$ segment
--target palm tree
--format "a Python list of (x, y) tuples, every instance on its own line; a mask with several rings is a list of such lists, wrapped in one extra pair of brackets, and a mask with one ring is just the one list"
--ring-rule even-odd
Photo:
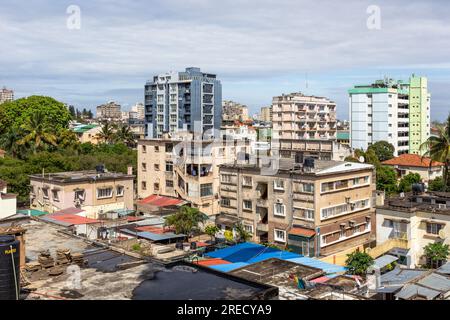
[(111, 124), (108, 122), (104, 122), (103, 126), (102, 126), (101, 130), (97, 135), (98, 139), (102, 140), (107, 143), (110, 144), (113, 142), (115, 133), (115, 126)]
[(17, 142), (20, 145), (24, 145), (31, 142), (33, 146), (33, 153), (36, 153), (38, 150), (43, 149), (46, 144), (55, 146), (58, 144), (56, 142), (57, 138), (55, 134), (51, 132), (49, 127), (46, 124), (44, 120), (44, 115), (42, 112), (38, 111), (31, 116), (22, 126), (22, 128), (25, 132), (25, 136)]
[(121, 125), (118, 129), (115, 135), (116, 135), (116, 140), (122, 142), (127, 145), (127, 146), (132, 147), (134, 146), (136, 142), (135, 141), (134, 135), (129, 126), (125, 125)]
[[(450, 187), (450, 178), (449, 174), (450, 158), (450, 113), (444, 127), (438, 127), (439, 131), (439, 137), (431, 136), (420, 146), (420, 150), (424, 152), (423, 157), (428, 157), (434, 161), (438, 161), (444, 163), (444, 171), (443, 175), (444, 181), (447, 187)], [(432, 166), (432, 162), (430, 160), (430, 167)]]
[(17, 129), (13, 127), (10, 127), (0, 138), (0, 148), (4, 149), (10, 153), (14, 158), (22, 158), (22, 157), (25, 153), (25, 148), (23, 145), (19, 145), (17, 142), (23, 138), (22, 133)]
[(179, 208), (178, 212), (165, 218), (165, 226), (167, 226), (175, 228), (176, 233), (179, 234), (181, 233), (186, 235), (189, 237), (195, 232), (200, 230), (200, 224), (208, 220), (208, 216), (201, 212), (196, 208), (185, 206)]
[(242, 222), (240, 221), (236, 223), (235, 222), (234, 229), (240, 242), (245, 242), (251, 239), (252, 237), (252, 235), (248, 232), (246, 231)]

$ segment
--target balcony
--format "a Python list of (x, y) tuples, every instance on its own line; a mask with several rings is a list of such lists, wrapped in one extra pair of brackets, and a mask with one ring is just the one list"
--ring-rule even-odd
[(269, 227), (267, 223), (257, 223), (257, 230), (263, 232), (267, 232), (269, 231)]
[(268, 200), (266, 199), (256, 199), (256, 206), (266, 208), (268, 208)]

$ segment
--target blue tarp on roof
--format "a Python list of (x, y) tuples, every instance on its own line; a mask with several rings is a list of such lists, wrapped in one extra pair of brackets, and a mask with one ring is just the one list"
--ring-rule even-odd
[(229, 272), (242, 267), (249, 265), (248, 263), (242, 262), (239, 262), (235, 263), (227, 264), (213, 265), (208, 267), (222, 272)]
[(238, 262), (253, 263), (265, 260), (271, 258), (277, 258), (285, 260), (287, 259), (294, 258), (302, 257), (301, 255), (265, 246), (247, 242), (232, 246), (227, 248), (214, 251), (207, 254), (209, 257), (222, 259), (233, 263)]
[(307, 257), (299, 257), (301, 258), (287, 259), (287, 261), (288, 261), (304, 265), (321, 269), (327, 274), (331, 274), (342, 273), (348, 270), (346, 268), (342, 266), (332, 264), (321, 261), (320, 260)]

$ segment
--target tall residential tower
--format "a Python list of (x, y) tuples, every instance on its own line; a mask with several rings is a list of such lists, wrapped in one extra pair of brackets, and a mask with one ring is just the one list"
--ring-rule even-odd
[(352, 148), (365, 150), (373, 143), (384, 140), (395, 146), (395, 156), (406, 153), (419, 153), (419, 147), (430, 136), (430, 95), (427, 88), (427, 78), (412, 75), (408, 82), (398, 81), (391, 79), (378, 80), (370, 85), (358, 85), (349, 90), (350, 139)]
[(214, 74), (204, 73), (198, 68), (191, 67), (182, 72), (170, 72), (158, 75), (153, 77), (153, 81), (148, 81), (145, 86), (145, 117), (146, 129), (145, 136), (151, 138), (161, 138), (164, 132), (174, 133), (181, 130), (198, 133), (207, 131), (213, 129), (219, 130), (221, 123), (222, 95), (221, 84)]

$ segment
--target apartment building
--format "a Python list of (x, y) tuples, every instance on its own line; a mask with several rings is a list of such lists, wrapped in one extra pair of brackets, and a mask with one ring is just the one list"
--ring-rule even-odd
[[(411, 268), (419, 267), (429, 262), (424, 255), (424, 247), (431, 243), (441, 242), (446, 244), (450, 244), (450, 193), (446, 192), (414, 192), (402, 197), (395, 197), (385, 200), (384, 205), (378, 206), (376, 210), (376, 238), (377, 246), (381, 246), (392, 247), (396, 254), (400, 256), (401, 263)], [(388, 246), (389, 242), (394, 245)]]
[(97, 105), (96, 114), (96, 118), (100, 120), (111, 120), (120, 121), (122, 118), (121, 106), (115, 102), (112, 101), (105, 104), (98, 106)]
[(260, 121), (267, 122), (272, 122), (272, 107), (270, 106), (268, 107), (262, 107), (261, 110), (259, 118)]
[(240, 220), (256, 242), (268, 242), (286, 246), (298, 253), (313, 257), (325, 256), (361, 245), (368, 245), (374, 240), (374, 214), (372, 197), (375, 190), (375, 173), (372, 165), (344, 162), (317, 160), (308, 157), (302, 165), (294, 165), (294, 161), (281, 159), (276, 174), (264, 174), (261, 166), (225, 164), (220, 167), (220, 214), (215, 223), (224, 228), (230, 228)]
[(248, 106), (232, 101), (228, 100), (224, 100), (222, 104), (222, 123), (225, 124), (236, 121), (246, 121), (251, 120), (249, 116), (248, 110)]
[(0, 88), (0, 104), (5, 103), (3, 102), (13, 101), (14, 99), (14, 91), (12, 90), (10, 90), (5, 87), (4, 86), (1, 90)]
[(333, 160), (333, 154), (335, 146), (337, 129), (336, 124), (336, 103), (324, 97), (309, 96), (298, 93), (292, 93), (290, 94), (285, 94), (273, 98), (272, 107), (273, 138), (279, 143), (272, 145), (273, 149), (278, 149), (279, 155), (283, 158), (290, 158), (299, 163), (303, 163), (303, 159), (311, 157), (323, 160)]
[(220, 183), (219, 178), (219, 165), (227, 162), (248, 161), (251, 148), (250, 141), (240, 141), (206, 140), (194, 140), (191, 136), (184, 139), (179, 136), (171, 137), (167, 134), (159, 139), (144, 139), (138, 141), (138, 197), (143, 199), (152, 195), (160, 195), (180, 198), (190, 202), (193, 207), (197, 207), (202, 212), (210, 216), (218, 214), (219, 210), (218, 192)]
[(75, 207), (85, 211), (88, 218), (98, 219), (99, 214), (113, 210), (124, 209), (132, 210), (134, 207), (134, 187), (133, 183), (134, 177), (131, 173), (130, 166), (128, 174), (110, 172), (106, 172), (100, 165), (97, 171), (92, 171), (64, 172), (56, 173), (30, 175), (30, 208), (48, 212), (51, 213), (62, 210)]
[(154, 76), (152, 81), (148, 81), (145, 86), (145, 109), (146, 137), (153, 138), (161, 138), (164, 132), (174, 133), (178, 131), (196, 132), (201, 133), (216, 129), (219, 130), (221, 122), (222, 96), (221, 83), (214, 74), (204, 73), (198, 68), (191, 67), (182, 72), (170, 72)]
[(10, 193), (8, 193), (7, 188), (7, 184), (4, 180), (0, 180), (0, 220), (14, 215), (15, 213), (16, 215), (17, 205), (17, 195)]
[(379, 80), (370, 85), (358, 85), (349, 90), (350, 139), (352, 148), (365, 150), (372, 144), (378, 141), (387, 141), (395, 146), (395, 156), (407, 153), (419, 154), (419, 146), (430, 137), (430, 95), (427, 88), (427, 78), (412, 75), (408, 82), (389, 79)]
[(131, 112), (137, 113), (137, 119), (142, 120), (146, 119), (145, 118), (145, 107), (143, 103), (136, 103), (133, 107), (132, 105)]

